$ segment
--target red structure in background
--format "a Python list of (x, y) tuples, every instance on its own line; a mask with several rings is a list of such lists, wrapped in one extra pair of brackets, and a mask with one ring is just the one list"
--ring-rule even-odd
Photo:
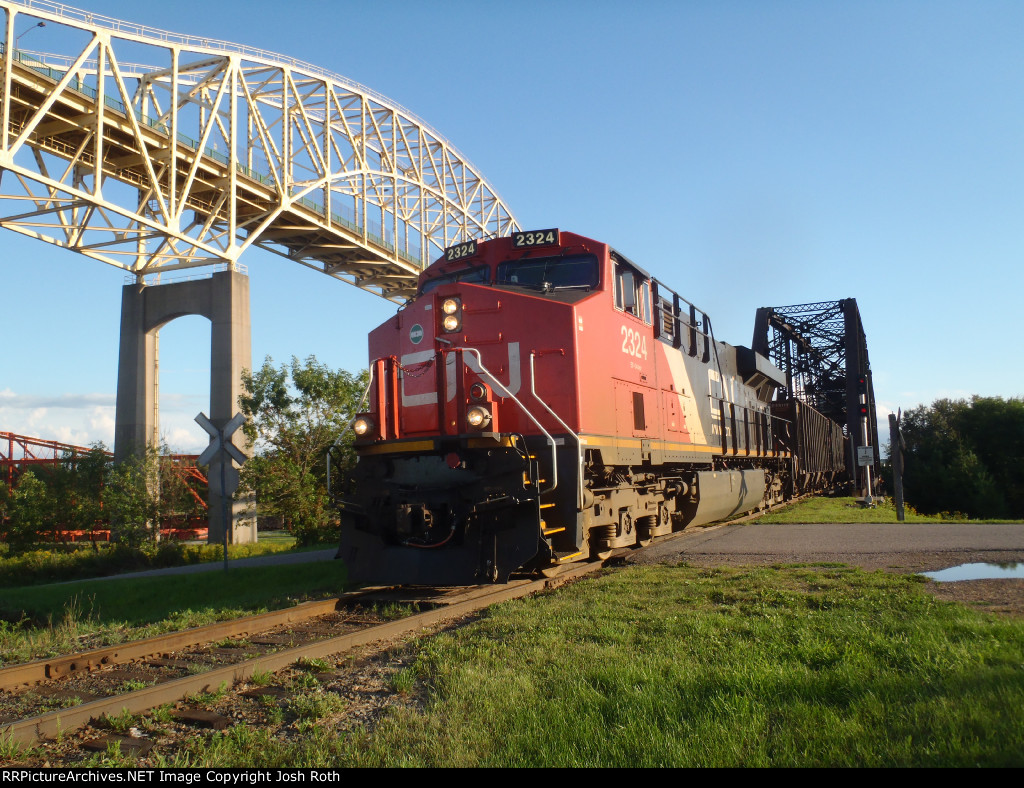
[[(59, 466), (64, 455), (69, 453), (84, 455), (92, 450), (88, 448), (0, 431), (0, 477), (8, 488), (13, 487), (17, 475), (23, 467), (43, 465), (52, 467)], [(105, 453), (112, 458), (110, 452)]]
[[(84, 456), (90, 452), (91, 448), (26, 436), (0, 430), (0, 483), (10, 489), (14, 487), (18, 476), (21, 472), (34, 466), (58, 467), (70, 455)], [(172, 454), (161, 456), (161, 460), (170, 462), (176, 473), (185, 482), (190, 494), (205, 510), (208, 506), (207, 502), (196, 491), (194, 483), (208, 485), (207, 478), (196, 464), (199, 455)], [(186, 522), (165, 522), (161, 528), (162, 536), (172, 538), (205, 538), (207, 529), (192, 527)], [(109, 531), (94, 531), (92, 536), (79, 532), (66, 531), (67, 541), (74, 541), (78, 538), (109, 539)], [(107, 457), (112, 459), (112, 452), (104, 452)]]

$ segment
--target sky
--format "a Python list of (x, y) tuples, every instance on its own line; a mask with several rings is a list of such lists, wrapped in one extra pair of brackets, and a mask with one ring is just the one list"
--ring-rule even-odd
[[(557, 227), (607, 242), (711, 316), (717, 339), (749, 346), (756, 308), (857, 298), (866, 334), (881, 428), (888, 413), (947, 397), (1024, 396), (1024, 365), (1017, 347), (1024, 272), (1024, 2), (770, 0), (374, 0), (295, 0), (291, 2), (182, 0), (157, 5), (119, 0), (78, 0), (79, 8), (149, 26), (263, 48), (307, 61), (370, 87), (424, 118), (479, 168), (524, 229)], [(122, 270), (0, 229), (0, 430), (74, 443), (113, 442)], [(367, 366), (366, 333), (395, 313), (395, 304), (255, 248), (241, 259), (250, 272), (253, 364), (312, 356), (332, 367), (356, 371)], [(199, 452), (207, 438), (192, 418), (209, 407), (209, 323), (198, 316), (172, 322), (160, 332), (161, 432), (175, 450)], [(20, 43), (44, 49), (46, 31), (38, 29)]]

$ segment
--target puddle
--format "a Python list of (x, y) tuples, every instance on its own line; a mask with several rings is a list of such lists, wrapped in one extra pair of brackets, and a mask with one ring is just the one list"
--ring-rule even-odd
[(1024, 563), (969, 563), (934, 572), (926, 572), (921, 574), (938, 582), (948, 582), (970, 580), (1024, 578)]

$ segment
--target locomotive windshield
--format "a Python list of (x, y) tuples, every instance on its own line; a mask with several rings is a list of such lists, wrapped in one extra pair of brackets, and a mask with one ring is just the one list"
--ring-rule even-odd
[(429, 292), (443, 284), (462, 282), (478, 284), (489, 284), (489, 270), (487, 266), (478, 266), (436, 277), (428, 280), (424, 282), (420, 290), (421, 295)]
[(599, 280), (599, 271), (596, 257), (592, 255), (573, 255), (541, 258), (529, 258), (499, 263), (495, 285), (510, 285), (531, 288), (546, 292), (568, 289), (592, 289), (597, 287)]

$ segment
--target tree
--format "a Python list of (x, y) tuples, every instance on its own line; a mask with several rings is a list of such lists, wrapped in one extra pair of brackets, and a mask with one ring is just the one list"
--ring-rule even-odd
[(17, 551), (26, 549), (38, 541), (50, 522), (53, 500), (44, 482), (31, 471), (27, 471), (20, 475), (18, 484), (10, 495), (9, 518), (7, 525), (6, 540), (12, 550)]
[(111, 468), (103, 496), (104, 508), (111, 522), (112, 538), (129, 547), (139, 547), (146, 542), (155, 541), (159, 531), (159, 498), (156, 492), (156, 475), (157, 451), (152, 447), (142, 456), (134, 456), (116, 464)]
[(254, 495), (260, 516), (280, 518), (303, 544), (335, 538), (333, 519), (328, 502), (325, 461), (327, 450), (340, 439), (337, 456), (343, 470), (354, 465), (355, 459), (349, 425), (367, 385), (368, 373), (352, 374), (343, 370), (333, 371), (310, 356), (303, 363), (293, 356), (290, 364), (276, 367), (269, 356), (255, 373), (243, 372), (244, 393), (240, 398), (240, 407), (247, 420), (244, 430), (254, 448), (253, 456), (241, 469), (240, 492)]
[[(53, 519), (55, 528), (85, 532), (91, 535), (98, 528), (106, 528), (102, 497), (111, 467), (111, 460), (105, 446), (100, 442), (95, 442), (87, 453), (81, 454), (74, 452), (65, 453), (59, 466), (50, 477), (49, 486), (54, 498)], [(93, 538), (94, 550), (98, 548)]]
[(1024, 515), (1024, 400), (974, 397), (971, 401), (940, 399), (929, 407), (923, 406), (908, 411), (900, 424), (907, 445), (904, 478), (906, 499), (922, 512), (962, 512), (974, 517), (991, 518), (1019, 517)]

